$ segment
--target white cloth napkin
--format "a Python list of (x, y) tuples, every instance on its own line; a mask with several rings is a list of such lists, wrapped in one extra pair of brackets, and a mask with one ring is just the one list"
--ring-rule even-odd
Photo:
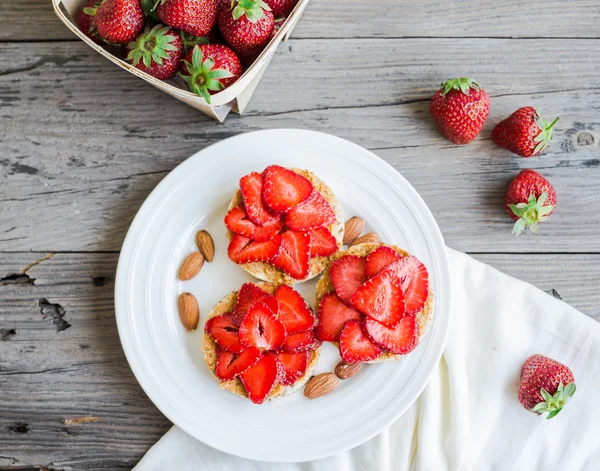
[[(530, 285), (508, 276), (459, 252), (449, 249), (453, 289), (452, 326), (444, 354), (423, 394), (398, 421), (373, 439), (351, 450), (317, 461), (293, 464), (264, 463), (242, 459), (213, 449), (174, 427), (153, 446), (136, 467), (137, 471), (171, 470), (184, 471), (302, 471), (499, 470), (600, 470), (600, 407), (595, 403), (600, 391), (600, 324), (571, 307)], [(549, 421), (524, 410), (517, 399), (517, 387), (521, 366), (528, 355), (541, 353), (568, 365), (574, 374), (578, 390), (572, 400), (558, 416)]]

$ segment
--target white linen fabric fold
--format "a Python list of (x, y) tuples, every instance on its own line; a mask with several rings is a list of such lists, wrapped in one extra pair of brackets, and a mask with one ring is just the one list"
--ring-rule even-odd
[[(459, 252), (449, 249), (452, 284), (452, 324), (446, 348), (424, 392), (401, 418), (373, 439), (355, 448), (321, 460), (302, 463), (266, 463), (247, 460), (223, 453), (197, 441), (175, 426), (152, 447), (136, 467), (135, 471), (303, 471), (500, 470), (600, 470), (600, 408), (595, 405), (600, 391), (600, 324), (559, 300), (530, 285), (506, 275)], [(533, 353), (541, 353), (568, 365), (574, 374), (578, 390), (572, 400), (558, 416), (549, 420), (524, 410), (517, 399), (517, 387), (522, 363)]]

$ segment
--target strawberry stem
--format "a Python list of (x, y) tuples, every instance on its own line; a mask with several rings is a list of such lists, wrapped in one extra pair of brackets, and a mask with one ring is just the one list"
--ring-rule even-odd
[(464, 95), (469, 95), (471, 89), (478, 91), (480, 88), (478, 84), (472, 79), (468, 78), (454, 78), (456, 79), (445, 80), (441, 85), (442, 93), (440, 94), (445, 95), (451, 90), (461, 91)]
[(532, 233), (537, 233), (538, 223), (545, 221), (553, 210), (554, 206), (545, 204), (548, 197), (548, 192), (543, 192), (537, 200), (534, 194), (530, 194), (528, 202), (508, 205), (512, 212), (519, 217), (513, 228), (513, 234), (518, 235), (528, 226)]
[(234, 77), (233, 73), (226, 69), (218, 69), (214, 68), (215, 64), (214, 60), (210, 57), (204, 59), (200, 46), (194, 46), (192, 57), (192, 63), (185, 60), (183, 61), (187, 69), (187, 74), (179, 74), (186, 83), (190, 91), (204, 98), (207, 103), (211, 104), (211, 99), (209, 91), (218, 91), (225, 88), (219, 79)]
[(541, 388), (540, 392), (544, 401), (536, 404), (531, 410), (539, 414), (546, 412), (548, 412), (547, 420), (556, 416), (570, 400), (576, 392), (576, 387), (575, 383), (570, 383), (565, 387), (561, 381), (554, 395), (551, 395), (546, 389)]

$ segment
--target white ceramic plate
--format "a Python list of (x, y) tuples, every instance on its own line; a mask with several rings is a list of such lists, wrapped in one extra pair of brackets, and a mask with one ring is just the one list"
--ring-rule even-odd
[[(228, 139), (198, 152), (175, 169), (153, 191), (140, 209), (127, 234), (118, 263), (115, 299), (119, 335), (128, 360), (137, 379), (154, 404), (175, 424), (202, 442), (228, 453), (256, 460), (290, 462), (311, 460), (331, 455), (358, 445), (373, 437), (405, 412), (422, 391), (441, 355), (449, 326), (449, 271), (444, 241), (432, 215), (423, 201), (409, 183), (389, 165), (367, 150), (334, 136), (304, 130), (270, 130), (245, 134)], [(309, 169), (331, 186), (342, 204), (346, 218), (358, 214), (367, 221), (367, 229), (376, 231), (382, 239), (405, 248), (420, 258), (428, 268), (435, 295), (435, 316), (431, 328), (417, 349), (401, 361), (367, 366), (349, 381), (345, 381), (332, 393), (316, 400), (306, 400), (300, 392), (259, 406), (220, 389), (204, 363), (202, 351), (202, 333), (206, 316), (223, 296), (252, 278), (228, 259), (223, 216), (240, 177), (252, 171), (261, 171), (271, 163)], [(177, 279), (177, 271), (184, 258), (195, 248), (194, 237), (198, 229), (207, 229), (215, 239), (216, 253), (214, 262), (205, 264), (200, 274), (192, 281), (182, 282)], [(177, 295), (188, 290), (198, 298), (202, 320), (196, 332), (186, 333), (178, 318)], [(326, 344), (316, 372), (331, 371), (339, 359), (337, 348)], [(297, 289), (314, 305), (315, 280), (297, 285)]]

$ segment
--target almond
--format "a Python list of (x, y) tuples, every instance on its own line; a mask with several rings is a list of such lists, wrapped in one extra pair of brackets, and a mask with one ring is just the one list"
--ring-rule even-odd
[(215, 248), (213, 239), (211, 235), (206, 230), (202, 230), (197, 233), (196, 238), (196, 243), (199, 250), (202, 254), (207, 262), (212, 262), (214, 258)]
[(361, 234), (364, 229), (365, 225), (365, 221), (359, 217), (355, 216), (348, 220), (345, 224), (343, 242), (345, 244), (351, 244)]
[(186, 258), (181, 266), (178, 274), (178, 278), (183, 281), (187, 281), (195, 277), (200, 271), (203, 265), (204, 261), (204, 256), (199, 252), (193, 252)]
[(349, 246), (350, 247), (365, 243), (375, 243), (380, 242), (379, 236), (375, 233), (374, 232), (370, 232), (354, 240)]
[(178, 299), (178, 309), (181, 321), (187, 331), (191, 331), (195, 330), (198, 324), (200, 315), (198, 303), (194, 295), (188, 292), (183, 292)]
[(333, 373), (323, 373), (311, 378), (306, 385), (304, 391), (304, 395), (306, 398), (313, 399), (327, 394), (336, 389), (339, 383), (337, 376)]
[(347, 364), (341, 360), (336, 366), (334, 371), (336, 376), (340, 379), (344, 380), (348, 379), (356, 374), (362, 367), (362, 363)]

